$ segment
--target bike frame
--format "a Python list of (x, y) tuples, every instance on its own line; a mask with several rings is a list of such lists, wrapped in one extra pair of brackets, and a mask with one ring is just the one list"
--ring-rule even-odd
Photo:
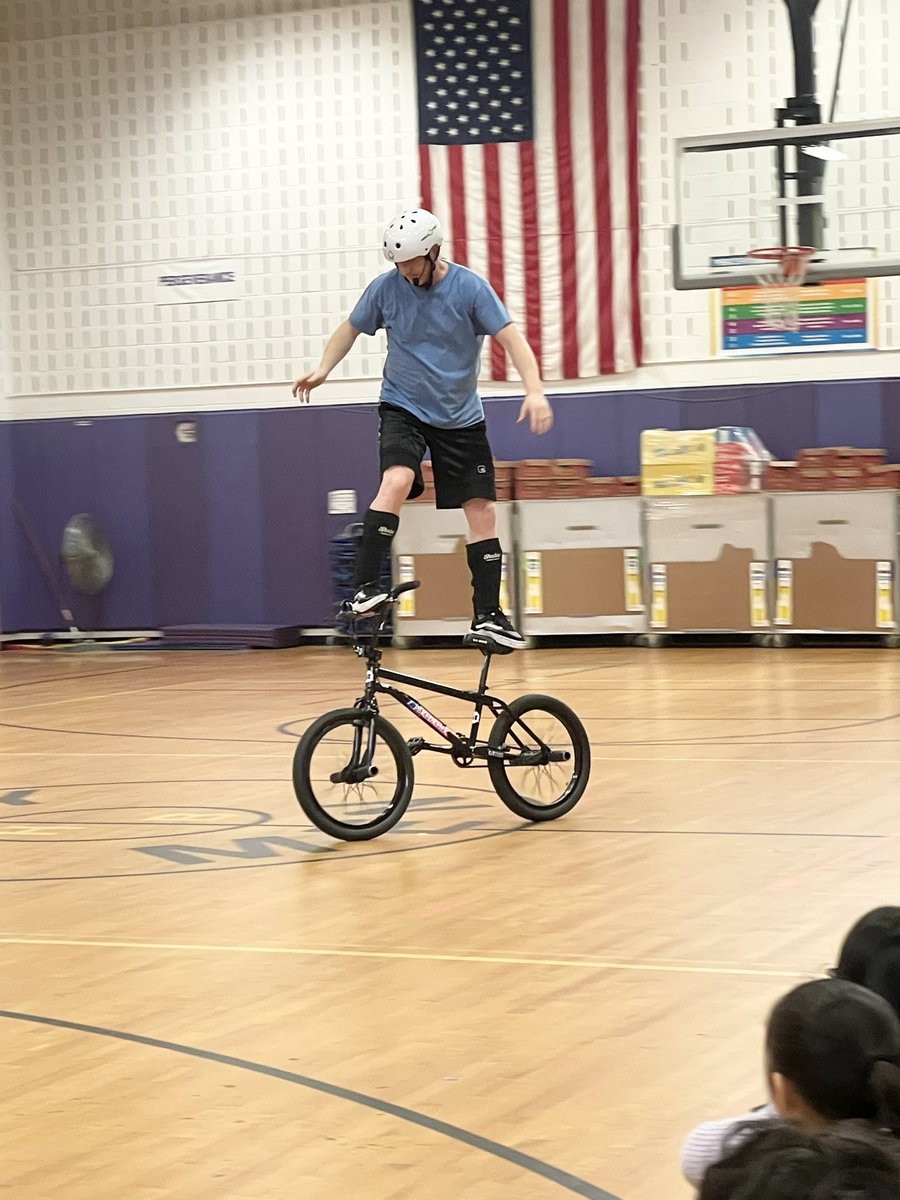
[[(488, 708), (495, 717), (506, 711), (508, 707), (503, 701), (487, 692), (487, 682), (492, 654), (485, 653), (477, 690), (459, 689), (380, 666), (382, 653), (377, 644), (383, 621), (370, 635), (368, 647), (357, 642), (356, 653), (367, 660), (364, 695), (356, 701), (355, 707), (378, 711), (377, 695), (388, 695), (406, 708), (442, 738), (446, 744), (436, 744), (415, 738), (409, 746), (413, 754), (426, 750), (451, 755), (459, 765), (468, 765), (475, 757), (487, 759), (491, 754), (486, 743), (477, 741), (483, 709)], [(415, 688), (420, 688), (472, 703), (474, 709), (469, 735), (454, 731), (409, 693), (384, 683), (383, 680)]]

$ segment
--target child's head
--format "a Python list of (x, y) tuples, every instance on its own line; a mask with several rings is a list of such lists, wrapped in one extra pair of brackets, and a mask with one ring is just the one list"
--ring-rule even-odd
[(900, 1132), (900, 1019), (886, 1000), (861, 986), (841, 979), (822, 979), (799, 985), (779, 1001), (772, 1010), (767, 1026), (766, 1049), (772, 1096), (780, 1114), (813, 1131), (839, 1120), (865, 1119)]
[(862, 985), (882, 996), (900, 1013), (900, 907), (886, 906), (871, 910), (858, 920), (845, 937), (838, 959), (837, 965), (831, 973), (834, 977)]
[(779, 1123), (756, 1128), (752, 1132), (740, 1131), (734, 1148), (728, 1151), (721, 1161), (707, 1170), (697, 1200), (900, 1200), (900, 1163), (890, 1138), (886, 1141), (863, 1129), (839, 1130), (818, 1134), (805, 1132), (792, 1125)]

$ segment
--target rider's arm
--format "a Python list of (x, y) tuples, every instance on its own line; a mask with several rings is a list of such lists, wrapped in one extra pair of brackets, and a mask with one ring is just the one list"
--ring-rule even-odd
[(326, 375), (348, 354), (360, 332), (348, 320), (344, 320), (333, 333), (326, 344), (318, 369)]
[(526, 395), (531, 393), (543, 396), (543, 387), (537, 361), (529, 344), (517, 326), (511, 322), (494, 336), (509, 354), (514, 366), (522, 381)]

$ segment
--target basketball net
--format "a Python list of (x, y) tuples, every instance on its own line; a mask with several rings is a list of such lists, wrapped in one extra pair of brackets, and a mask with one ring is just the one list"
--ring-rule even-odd
[(758, 284), (766, 290), (766, 299), (763, 305), (763, 328), (774, 331), (797, 331), (800, 327), (800, 299), (797, 291), (804, 283), (810, 258), (815, 252), (814, 247), (800, 246), (782, 246), (757, 249), (748, 251), (748, 256), (760, 264), (775, 264), (773, 269), (756, 273)]

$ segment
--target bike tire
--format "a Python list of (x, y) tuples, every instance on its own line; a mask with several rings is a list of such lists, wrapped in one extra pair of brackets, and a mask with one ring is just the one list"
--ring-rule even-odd
[[(488, 740), (489, 749), (494, 750), (506, 749), (505, 757), (493, 756), (488, 759), (489, 773), (493, 787), (504, 804), (515, 814), (529, 821), (540, 822), (557, 819), (572, 810), (582, 797), (590, 777), (591, 751), (588, 735), (580, 719), (570, 707), (554, 697), (537, 694), (529, 694), (514, 700), (495, 722)], [(571, 752), (571, 771), (556, 799), (549, 803), (534, 803), (516, 787), (516, 771), (537, 770), (531, 766), (517, 767), (515, 762), (516, 746), (521, 750), (523, 743), (535, 745), (535, 738), (529, 726), (540, 715), (550, 716), (565, 732)]]
[[(307, 818), (321, 831), (334, 838), (349, 841), (363, 841), (379, 837), (394, 827), (404, 814), (410, 802), (414, 781), (414, 769), (411, 755), (406, 742), (398, 730), (382, 716), (367, 709), (351, 708), (331, 711), (315, 720), (302, 735), (296, 747), (293, 763), (293, 784), (296, 797)], [(352, 738), (352, 729), (357, 728), (363, 730), (365, 726), (374, 726), (375, 744), (382, 742), (392, 758), (396, 772), (396, 784), (386, 806), (370, 820), (357, 823), (341, 819), (330, 812), (316, 793), (316, 787), (322, 793), (328, 781), (312, 778), (311, 771), (314, 754), (327, 735), (346, 727), (348, 737)]]

